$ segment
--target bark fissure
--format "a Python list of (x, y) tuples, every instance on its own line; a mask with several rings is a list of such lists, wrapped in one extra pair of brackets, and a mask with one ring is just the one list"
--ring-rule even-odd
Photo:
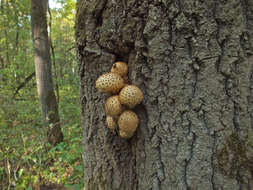
[(189, 190), (192, 188), (189, 186), (187, 174), (189, 171), (188, 172), (189, 168), (189, 165), (193, 157), (194, 151), (194, 145), (197, 139), (196, 135), (194, 134), (196, 133), (191, 132), (187, 138), (190, 139), (191, 142), (190, 147), (190, 151), (189, 158), (185, 160), (185, 175), (184, 173), (185, 177), (184, 175), (186, 189)]
[(213, 138), (212, 150), (211, 161), (211, 170), (212, 168), (211, 177), (211, 189), (215, 189), (215, 181), (214, 177), (215, 173), (215, 164), (216, 148), (216, 133), (214, 130), (213, 134), (211, 134)]
[(239, 111), (238, 104), (235, 102), (233, 102), (234, 106), (233, 107), (234, 111), (233, 112), (233, 125), (235, 130), (238, 131), (240, 127)]

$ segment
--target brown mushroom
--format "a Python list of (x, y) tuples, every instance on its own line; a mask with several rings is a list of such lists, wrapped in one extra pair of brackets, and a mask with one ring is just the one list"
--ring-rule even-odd
[(119, 133), (120, 137), (126, 139), (128, 139), (132, 137), (134, 133), (128, 133), (124, 131), (120, 130)]
[(117, 125), (113, 117), (108, 115), (107, 115), (106, 119), (106, 123), (108, 128), (113, 130), (116, 129)]
[(120, 105), (119, 96), (117, 95), (116, 95), (109, 97), (106, 101), (105, 106), (105, 110), (107, 115), (114, 116), (116, 116), (120, 114), (123, 110), (123, 108), (121, 104)]
[(133, 133), (135, 132), (137, 127), (138, 127), (139, 121), (138, 117), (135, 112), (134, 112), (130, 110), (127, 110), (123, 112), (119, 117), (118, 122), (119, 130), (123, 131), (129, 134)]
[(141, 90), (137, 86), (133, 85), (126, 85), (120, 92), (119, 97), (120, 103), (129, 107), (129, 108), (133, 108), (138, 104), (140, 104), (143, 99), (143, 94)]
[(118, 74), (123, 77), (127, 75), (128, 69), (128, 67), (126, 63), (118, 61), (119, 62), (115, 62), (112, 67), (111, 69), (111, 73), (115, 73)]
[(115, 94), (115, 93), (119, 92), (124, 85), (124, 81), (122, 77), (119, 75), (115, 73), (108, 73), (101, 75), (96, 81), (96, 87), (99, 91), (103, 92), (107, 92)]

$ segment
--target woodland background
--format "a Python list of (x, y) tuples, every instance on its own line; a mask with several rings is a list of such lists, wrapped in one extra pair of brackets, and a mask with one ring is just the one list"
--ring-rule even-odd
[[(52, 71), (55, 93), (59, 101), (59, 112), (62, 131), (64, 135), (64, 141), (54, 147), (47, 143), (45, 126), (43, 126), (41, 112), (38, 100), (34, 69), (33, 46), (31, 32), (30, 0), (2, 0), (0, 8), (0, 119), (0, 189), (53, 189), (58, 188), (77, 189), (81, 189), (83, 185), (82, 177), (83, 175), (83, 168), (81, 158), (81, 141), (82, 131), (80, 124), (79, 82), (77, 72), (77, 64), (75, 48), (74, 32), (75, 0), (61, 0), (53, 1), (59, 6), (50, 9), (51, 15), (48, 15), (49, 36), (51, 40), (51, 55)], [(54, 2), (50, 0), (49, 4)]]

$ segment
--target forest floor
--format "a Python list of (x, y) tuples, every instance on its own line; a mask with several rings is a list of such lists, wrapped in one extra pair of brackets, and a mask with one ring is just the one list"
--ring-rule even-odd
[[(78, 81), (73, 84), (63, 84), (60, 91), (60, 98), (59, 111), (61, 122), (62, 131), (64, 135), (64, 141), (53, 147), (47, 143), (46, 136), (46, 131), (41, 122), (41, 114), (38, 101), (37, 96), (33, 96), (21, 101), (10, 99), (8, 95), (1, 96), (0, 104), (4, 107), (0, 107), (0, 189), (18, 189), (34, 190), (39, 189), (43, 190), (60, 189), (73, 189), (75, 190), (82, 189), (83, 183), (82, 146), (82, 129), (80, 123), (80, 109)], [(34, 93), (36, 94), (36, 88)]]

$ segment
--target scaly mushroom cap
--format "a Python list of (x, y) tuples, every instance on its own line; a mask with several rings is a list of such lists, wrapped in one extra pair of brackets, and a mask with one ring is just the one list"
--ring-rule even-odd
[(129, 108), (133, 108), (134, 107), (138, 104), (140, 104), (143, 99), (143, 94), (141, 90), (137, 86), (133, 85), (126, 85), (120, 92), (119, 97), (120, 103), (129, 107)]
[(106, 123), (108, 128), (113, 130), (116, 129), (117, 124), (116, 123), (113, 117), (108, 115), (107, 115), (106, 119)]
[(136, 128), (138, 127), (139, 121), (138, 116), (135, 114), (136, 113), (130, 110), (127, 110), (123, 112), (120, 116), (118, 120), (118, 125), (120, 130), (130, 134), (135, 132)]
[(96, 87), (99, 91), (103, 92), (107, 92), (115, 94), (115, 93), (119, 92), (120, 89), (124, 86), (124, 82), (123, 78), (119, 75), (115, 73), (107, 73), (102, 75), (97, 79), (96, 83)]
[(122, 62), (118, 61), (120, 62), (115, 62), (112, 67), (111, 69), (111, 73), (115, 73), (118, 74), (123, 77), (127, 75), (128, 69), (128, 67), (126, 63)]
[(120, 130), (119, 133), (120, 137), (126, 139), (128, 139), (132, 137), (134, 133), (128, 133), (124, 131)]
[(105, 106), (105, 110), (107, 115), (114, 116), (116, 116), (120, 114), (123, 110), (123, 108), (121, 104), (120, 105), (119, 96), (117, 95), (116, 95), (109, 97), (106, 101)]

